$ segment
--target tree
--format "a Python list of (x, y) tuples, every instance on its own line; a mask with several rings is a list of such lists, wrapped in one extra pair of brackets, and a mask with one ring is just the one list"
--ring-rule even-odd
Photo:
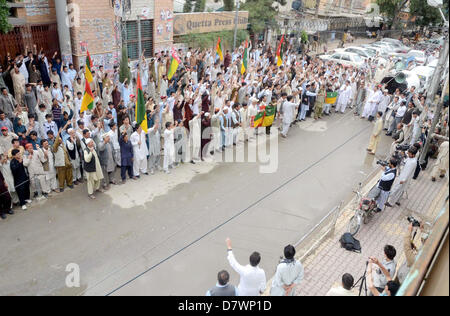
[(129, 83), (131, 80), (131, 73), (128, 64), (128, 58), (127, 47), (125, 44), (122, 48), (122, 53), (119, 71), (119, 78), (120, 82), (124, 83), (125, 78), (127, 78)]
[(385, 14), (388, 18), (392, 21), (391, 26), (395, 28), (397, 26), (399, 19), (399, 14), (401, 10), (405, 8), (409, 0), (375, 0), (378, 5), (381, 13)]
[(8, 33), (12, 28), (12, 27), (8, 20), (9, 12), (9, 8), (6, 4), (6, 0), (0, 0), (0, 33)]
[(278, 13), (277, 9), (273, 5), (277, 3), (281, 5), (286, 5), (286, 0), (247, 0), (246, 3), (241, 5), (241, 10), (249, 11), (249, 16), (250, 32), (254, 34), (258, 34), (264, 32), (268, 27), (274, 28), (278, 28), (278, 25), (276, 21), (276, 17)]
[(215, 2), (216, 3), (220, 1), (223, 3), (224, 7), (224, 11), (234, 11), (235, 7), (235, 0), (214, 0)]
[(206, 4), (206, 0), (197, 0), (195, 4), (194, 11), (195, 12), (204, 12), (205, 10)]
[(410, 0), (410, 14), (417, 17), (415, 24), (425, 26), (430, 24), (438, 24), (442, 22), (442, 19), (438, 9), (427, 4), (427, 0)]
[(192, 12), (193, 4), (194, 0), (186, 0), (183, 7), (183, 11), (184, 13), (188, 13)]

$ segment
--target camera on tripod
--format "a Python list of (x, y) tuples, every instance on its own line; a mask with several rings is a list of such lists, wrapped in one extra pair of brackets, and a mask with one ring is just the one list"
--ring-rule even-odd
[(421, 223), (412, 216), (408, 216), (407, 218), (408, 222), (412, 224), (413, 227), (420, 227)]
[(376, 164), (380, 165), (384, 167), (387, 167), (389, 164), (389, 162), (385, 160), (378, 160), (377, 159)]

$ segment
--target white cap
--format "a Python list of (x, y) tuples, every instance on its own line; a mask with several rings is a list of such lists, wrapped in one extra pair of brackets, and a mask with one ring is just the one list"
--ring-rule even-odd
[(88, 138), (87, 140), (86, 138), (86, 145), (94, 141), (93, 140), (92, 138)]

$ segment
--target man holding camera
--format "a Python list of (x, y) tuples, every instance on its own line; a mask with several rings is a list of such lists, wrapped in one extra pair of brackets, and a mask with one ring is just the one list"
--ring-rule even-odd
[(402, 196), (405, 191), (407, 191), (410, 181), (414, 174), (415, 170), (417, 166), (417, 160), (416, 155), (418, 151), (416, 147), (412, 146), (407, 150), (407, 159), (405, 160), (405, 164), (401, 171), (399, 176), (395, 184), (389, 197), (389, 201), (385, 205), (391, 208), (394, 203), (400, 206), (399, 200)]
[(384, 248), (384, 259), (381, 263), (377, 258), (371, 257), (369, 258), (368, 273), (367, 279), (369, 288), (373, 296), (377, 296), (384, 292), (387, 294), (386, 288), (393, 279), (396, 271), (396, 263), (394, 259), (396, 255), (396, 249), (390, 245), (386, 245)]
[(391, 158), (387, 166), (382, 167), (384, 171), (376, 187), (370, 192), (369, 197), (376, 200), (377, 206), (376, 213), (381, 212), (384, 208), (387, 201), (389, 197), (390, 192), (396, 177), (397, 173), (397, 169), (396, 168), (398, 163), (396, 158)]

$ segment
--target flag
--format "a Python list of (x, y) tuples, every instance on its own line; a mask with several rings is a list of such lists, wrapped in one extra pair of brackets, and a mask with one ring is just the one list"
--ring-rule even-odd
[(138, 72), (137, 81), (137, 90), (136, 97), (137, 95), (135, 114), (136, 124), (137, 122), (136, 127), (141, 126), (142, 130), (146, 133), (148, 132), (148, 128), (146, 111), (145, 100), (139, 73)]
[(247, 71), (248, 61), (248, 41), (246, 40), (245, 44), (245, 48), (243, 57), (241, 69), (241, 73), (242, 75)]
[(86, 62), (86, 64), (85, 77), (88, 82), (91, 83), (93, 82), (92, 69), (93, 66), (92, 61), (90, 56), (89, 51), (87, 51)]
[(280, 41), (277, 51), (277, 65), (278, 67), (282, 65), (283, 63), (283, 59), (284, 41), (284, 35), (283, 35)]
[(338, 92), (327, 92), (327, 95), (325, 101), (326, 104), (334, 104), (336, 102), (338, 94)]
[(83, 97), (81, 106), (80, 113), (82, 113), (87, 110), (92, 110), (94, 107), (94, 97), (90, 87), (90, 86), (89, 82), (86, 79), (85, 84), (85, 93)]
[(172, 59), (169, 70), (168, 74), (168, 78), (170, 81), (176, 72), (181, 61), (175, 49), (173, 47), (172, 50)]
[(223, 61), (224, 60), (222, 46), (220, 37), (219, 36), (218, 41), (216, 47), (216, 52), (220, 59), (220, 61)]
[(276, 108), (274, 106), (268, 105), (270, 106), (267, 106), (256, 115), (252, 117), (251, 126), (252, 128), (261, 127), (267, 127), (272, 125), (275, 117)]
[(272, 126), (275, 116), (276, 109), (275, 106), (272, 106), (270, 105), (265, 108), (265, 112), (264, 119), (262, 125), (264, 127)]

